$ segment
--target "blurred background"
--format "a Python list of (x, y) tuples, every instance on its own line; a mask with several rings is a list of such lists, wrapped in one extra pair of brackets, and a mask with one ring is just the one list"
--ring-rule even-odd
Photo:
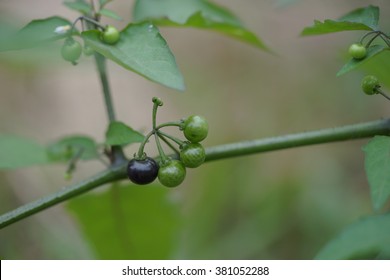
[[(208, 163), (195, 170), (188, 170), (185, 182), (174, 190), (163, 189), (159, 184), (144, 188), (121, 182), (113, 187), (107, 186), (23, 220), (0, 231), (0, 259), (7, 259), (236, 259), (310, 259), (344, 227), (361, 217), (372, 213), (361, 147), (369, 140), (360, 140), (292, 149)], [(204, 115), (209, 120), (210, 132), (203, 145), (208, 146), (369, 121), (388, 116), (389, 103), (379, 96), (369, 97), (361, 92), (360, 81), (368, 69), (375, 70), (374, 64), (337, 78), (336, 73), (347, 59), (347, 50), (350, 44), (359, 40), (363, 32), (344, 32), (312, 37), (299, 37), (302, 28), (312, 25), (314, 20), (335, 19), (354, 9), (372, 4), (381, 8), (380, 26), (385, 31), (390, 29), (390, 6), (387, 0), (378, 1), (350, 0), (340, 1), (300, 0), (288, 5), (281, 4), (289, 1), (219, 0), (215, 2), (231, 10), (274, 51), (273, 55), (213, 32), (191, 29), (161, 28), (161, 32), (167, 41), (185, 78), (187, 91), (181, 93), (153, 83), (108, 61), (109, 75), (118, 119), (144, 133), (151, 129), (152, 96), (162, 97), (164, 104), (158, 115), (159, 122), (172, 121), (194, 114)], [(38, 59), (28, 59), (20, 52), (0, 53), (0, 133), (18, 135), (46, 144), (64, 136), (78, 134), (89, 135), (102, 142), (108, 124), (99, 82), (92, 59), (83, 57), (76, 68), (62, 60), (59, 54), (61, 43), (59, 42)], [(28, 167), (20, 170), (0, 171), (0, 214), (48, 194), (69, 184), (63, 177), (65, 165)], [(22, 26), (34, 19), (60, 15), (71, 20), (79, 16), (57, 1), (1, 0), (0, 16)], [(107, 6), (125, 18), (124, 22), (105, 21), (123, 29), (131, 15), (132, 1), (117, 0)], [(100, 162), (84, 162), (79, 165), (72, 182), (77, 182), (103, 169)], [(126, 153), (130, 158), (139, 146), (126, 147)], [(149, 155), (155, 154), (155, 149), (147, 147)]]

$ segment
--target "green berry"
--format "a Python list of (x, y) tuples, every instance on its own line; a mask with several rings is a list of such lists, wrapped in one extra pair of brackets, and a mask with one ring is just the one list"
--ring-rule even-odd
[(186, 171), (185, 167), (181, 161), (175, 160), (171, 160), (166, 163), (161, 165), (158, 172), (158, 178), (161, 184), (167, 187), (175, 187), (181, 184), (183, 181), (186, 175)]
[(188, 140), (193, 143), (197, 143), (200, 142), (206, 138), (208, 134), (208, 124), (205, 118), (202, 117), (197, 115), (194, 115), (189, 117), (184, 121), (183, 128), (184, 134), (187, 140)]
[(349, 53), (352, 58), (360, 60), (361, 59), (365, 58), (367, 54), (367, 50), (366, 47), (359, 43), (353, 43), (349, 48)]
[(117, 43), (118, 42), (120, 38), (120, 34), (119, 32), (114, 26), (108, 25), (105, 29), (102, 34), (102, 39), (105, 43), (110, 44), (112, 45)]
[(364, 77), (361, 84), (362, 90), (368, 95), (370, 95), (377, 94), (380, 87), (379, 81), (377, 77), (371, 75), (367, 75), (369, 76)]
[(71, 38), (70, 38), (68, 39), (67, 39), (61, 49), (61, 54), (64, 60), (69, 61), (75, 64), (78, 59), (80, 58), (82, 51), (82, 47), (80, 43)]
[(206, 155), (205, 150), (201, 144), (197, 143), (185, 143), (180, 152), (180, 159), (183, 164), (187, 167), (191, 168), (195, 168), (199, 166), (205, 161)]

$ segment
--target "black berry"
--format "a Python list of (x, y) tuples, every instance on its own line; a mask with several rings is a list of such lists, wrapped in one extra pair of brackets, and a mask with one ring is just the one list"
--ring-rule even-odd
[(146, 159), (134, 159), (130, 160), (127, 167), (127, 171), (128, 177), (133, 183), (141, 185), (149, 184), (155, 180), (158, 174), (159, 168), (159, 166), (155, 160), (149, 157), (144, 158)]

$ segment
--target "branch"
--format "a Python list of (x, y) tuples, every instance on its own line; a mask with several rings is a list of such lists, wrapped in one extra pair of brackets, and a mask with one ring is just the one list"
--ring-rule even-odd
[(371, 137), (377, 135), (390, 135), (390, 119), (382, 119), (376, 121), (356, 124), (345, 126), (293, 134), (282, 136), (246, 141), (216, 146), (206, 149), (206, 161), (209, 161), (246, 155), (271, 151), (296, 147), (349, 140)]
[[(206, 149), (206, 162), (210, 161), (235, 157), (277, 150), (310, 145), (371, 137), (377, 135), (390, 135), (390, 119), (383, 119), (375, 121), (351, 125), (340, 127), (287, 135), (283, 136), (240, 142), (210, 147)], [(108, 169), (78, 184), (67, 187), (57, 192), (27, 204), (0, 216), (0, 229), (50, 207), (65, 201), (107, 183), (126, 178), (126, 163), (116, 166), (112, 166)]]

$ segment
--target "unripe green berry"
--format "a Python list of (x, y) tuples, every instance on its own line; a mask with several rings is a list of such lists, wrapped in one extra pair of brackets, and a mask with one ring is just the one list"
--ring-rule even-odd
[(197, 143), (188, 143), (184, 144), (180, 152), (180, 159), (183, 164), (187, 167), (191, 168), (195, 168), (199, 166), (205, 161), (206, 155), (205, 150), (201, 144)]
[(362, 90), (363, 90), (365, 94), (370, 95), (377, 94), (380, 87), (379, 81), (377, 77), (372, 75), (369, 75), (364, 77), (361, 84)]
[(354, 43), (349, 47), (349, 51), (348, 51), (351, 57), (352, 57), (359, 60), (365, 58), (367, 54), (367, 50), (365, 46), (364, 46), (360, 43)]
[(68, 38), (65, 42), (61, 49), (61, 54), (64, 60), (71, 62), (75, 64), (78, 59), (80, 58), (82, 51), (82, 47), (80, 43), (71, 38)]
[(167, 187), (175, 187), (181, 184), (184, 180), (186, 175), (186, 171), (185, 167), (181, 161), (175, 160), (171, 160), (166, 163), (162, 163), (159, 169), (158, 174), (158, 178), (161, 184)]
[(197, 143), (200, 142), (206, 138), (208, 134), (208, 124), (205, 118), (197, 115), (192, 115), (185, 120), (183, 126), (184, 136), (185, 134), (186, 139), (193, 143)]
[(102, 34), (102, 39), (105, 43), (110, 44), (112, 45), (117, 43), (118, 42), (120, 38), (120, 34), (119, 32), (114, 26), (108, 25), (105, 29)]

